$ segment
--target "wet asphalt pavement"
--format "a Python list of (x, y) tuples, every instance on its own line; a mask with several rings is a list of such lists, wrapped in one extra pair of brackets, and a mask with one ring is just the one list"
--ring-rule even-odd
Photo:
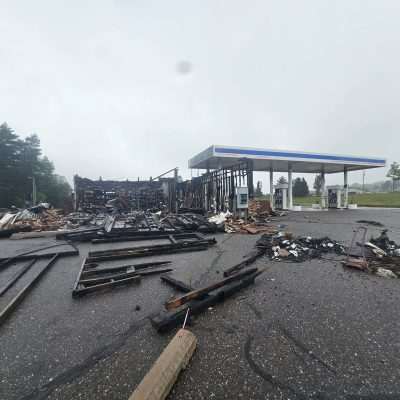
[[(321, 260), (301, 263), (272, 262), (264, 258), (257, 261), (256, 266), (267, 266), (266, 272), (256, 279), (256, 283), (197, 317), (190, 328), (198, 339), (198, 347), (187, 369), (180, 376), (168, 399), (400, 399), (400, 281), (382, 278), (343, 268), (333, 253)], [(176, 331), (161, 336), (151, 327), (148, 317), (158, 313), (165, 301), (176, 293), (156, 276), (144, 278), (140, 284), (72, 299), (71, 292), (82, 258), (92, 248), (128, 247), (126, 243), (95, 245), (79, 244), (80, 256), (63, 258), (56, 263), (13, 314), (0, 328), (0, 399), (127, 399)], [(218, 245), (206, 251), (166, 256), (148, 257), (142, 261), (171, 260), (175, 276), (196, 288), (222, 278), (222, 271), (238, 262), (251, 251), (258, 236), (217, 234)], [(342, 211), (292, 213), (275, 221), (296, 235), (326, 236), (348, 244), (359, 219), (374, 220), (384, 224), (393, 240), (400, 243), (400, 210), (354, 210)], [(55, 242), (47, 239), (18, 240), (0, 240), (0, 257)], [(42, 260), (9, 292), (0, 298), (0, 308), (46, 263)], [(1, 283), (17, 270), (17, 266), (0, 273)], [(378, 235), (381, 229), (369, 226), (369, 234)]]

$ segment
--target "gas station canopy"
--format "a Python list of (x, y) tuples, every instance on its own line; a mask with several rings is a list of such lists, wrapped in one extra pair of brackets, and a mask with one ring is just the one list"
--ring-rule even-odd
[(189, 168), (194, 169), (212, 169), (227, 168), (245, 159), (249, 159), (253, 160), (253, 171), (267, 171), (272, 170), (276, 172), (288, 172), (291, 168), (294, 173), (337, 173), (342, 172), (346, 169), (349, 171), (354, 171), (380, 167), (385, 167), (386, 163), (386, 159), (375, 157), (362, 157), (358, 156), (316, 153), (301, 151), (290, 151), (228, 146), (213, 145), (208, 148), (189, 160)]

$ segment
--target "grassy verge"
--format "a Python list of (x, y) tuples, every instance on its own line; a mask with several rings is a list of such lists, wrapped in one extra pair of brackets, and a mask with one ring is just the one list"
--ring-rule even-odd
[[(400, 192), (396, 192), (392, 193), (367, 193), (352, 195), (349, 196), (349, 203), (359, 204), (359, 206), (374, 207), (400, 207)], [(294, 197), (294, 205), (310, 206), (314, 203), (320, 203), (319, 197), (315, 196), (310, 196), (306, 197)]]

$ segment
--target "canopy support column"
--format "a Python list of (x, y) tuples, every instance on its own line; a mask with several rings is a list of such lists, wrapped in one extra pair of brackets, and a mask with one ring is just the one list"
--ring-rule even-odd
[(274, 197), (273, 180), (273, 176), (274, 170), (273, 172), (273, 168), (271, 165), (269, 173), (270, 183), (270, 201), (271, 209), (274, 210)]
[(292, 166), (293, 165), (289, 164), (288, 173), (288, 209), (290, 209), (290, 211), (293, 207), (293, 200), (292, 181)]
[(325, 190), (326, 192), (325, 183), (325, 172), (323, 171), (321, 171), (321, 197), (320, 201), (321, 207), (322, 209), (326, 208), (326, 195)]
[(344, 168), (344, 208), (348, 209), (348, 191), (349, 193), (348, 186), (348, 170), (346, 166)]

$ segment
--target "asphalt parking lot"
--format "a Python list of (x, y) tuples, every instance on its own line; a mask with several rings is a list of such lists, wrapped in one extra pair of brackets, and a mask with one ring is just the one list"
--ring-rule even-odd
[[(302, 263), (272, 262), (265, 258), (259, 259), (255, 265), (268, 267), (266, 272), (257, 278), (255, 284), (197, 317), (190, 328), (198, 339), (198, 347), (188, 368), (180, 377), (168, 398), (177, 399), (400, 399), (400, 282), (344, 268), (332, 254), (331, 259), (318, 259)], [(127, 399), (174, 334), (158, 334), (150, 324), (149, 317), (158, 314), (165, 301), (176, 293), (156, 276), (146, 278), (139, 284), (73, 299), (71, 293), (83, 256), (92, 248), (101, 249), (110, 248), (111, 244), (96, 245), (79, 244), (80, 256), (63, 258), (49, 271), (13, 314), (0, 328), (0, 399)], [(217, 234), (218, 244), (207, 251), (152, 257), (152, 260), (171, 260), (175, 276), (196, 288), (221, 278), (223, 270), (235, 264), (251, 251), (259, 235)], [(274, 222), (296, 235), (327, 236), (347, 244), (359, 219), (382, 222), (392, 240), (400, 243), (400, 210), (360, 210), (292, 213)], [(47, 239), (14, 240), (0, 240), (0, 253), (2, 257), (55, 242)], [(44, 265), (42, 261), (6, 296), (0, 297), (0, 308)], [(369, 226), (369, 235), (378, 235), (381, 228)], [(11, 268), (0, 275), (1, 282), (12, 273)], [(126, 247), (126, 243), (117, 243), (113, 247)]]

